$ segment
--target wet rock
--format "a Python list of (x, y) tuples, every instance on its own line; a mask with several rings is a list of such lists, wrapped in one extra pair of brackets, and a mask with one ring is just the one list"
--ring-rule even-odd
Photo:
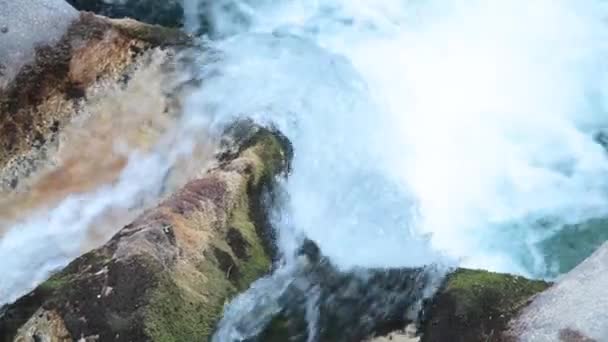
[(295, 278), (294, 283), (281, 299), (282, 307), (279, 313), (268, 325), (261, 334), (249, 341), (307, 341), (310, 335), (306, 309), (314, 290), (318, 291), (318, 318), (316, 322), (315, 341), (464, 341), (468, 342), (483, 341), (508, 341), (503, 335), (511, 318), (527, 305), (533, 296), (547, 288), (548, 283), (505, 274), (497, 274), (483, 271), (460, 269), (450, 274), (441, 282), (441, 272), (435, 269), (407, 269), (369, 270), (354, 272), (340, 272), (323, 259), (306, 272)]
[(513, 321), (510, 326), (510, 330), (507, 335), (514, 341), (533, 341), (537, 342), (552, 341), (568, 342), (573, 341), (607, 341), (608, 334), (608, 244), (604, 244), (591, 256), (571, 271), (559, 279), (554, 286), (537, 296)]
[(61, 0), (34, 0), (25, 2), (6, 0), (0, 0), (0, 21), (6, 28), (0, 37), (0, 190), (12, 190), (20, 183), (18, 179), (31, 173), (48, 157), (47, 149), (56, 142), (57, 133), (74, 117), (81, 111), (89, 90), (100, 84), (122, 82), (147, 51), (163, 48), (180, 48), (190, 43), (190, 38), (180, 31), (141, 23), (131, 20), (113, 20), (88, 13), (79, 13)]
[(432, 292), (436, 280), (440, 279), (436, 269), (360, 269), (340, 271), (326, 258), (322, 256), (316, 245), (310, 241), (306, 241), (301, 248), (301, 256), (307, 259), (301, 263), (300, 269), (293, 275), (293, 280), (279, 300), (280, 310), (259, 335), (248, 340), (270, 342), (277, 341), (361, 341), (373, 335), (382, 335), (398, 329), (415, 320), (417, 311), (410, 309), (419, 307), (426, 296)]
[[(271, 190), (275, 176), (287, 170), (289, 149), (277, 132), (251, 127), (253, 134), (242, 142), (238, 154), (223, 158), (219, 166), (207, 172), (205, 176), (190, 183), (156, 207), (148, 211), (118, 233), (105, 245), (82, 256), (27, 295), (2, 310), (0, 320), (0, 340), (35, 341), (34, 335), (51, 340), (89, 338), (102, 341), (204, 341), (208, 339), (221, 312), (225, 301), (269, 270), (270, 259), (256, 230), (270, 229), (259, 226), (267, 214), (249, 204), (259, 201), (263, 193)], [(238, 253), (228, 242), (229, 236), (235, 237), (234, 229), (239, 232)], [(50, 319), (41, 320), (40, 315), (50, 315)], [(240, 259), (239, 254), (248, 256)]]
[(502, 334), (508, 327), (509, 321), (523, 308), (527, 305), (533, 296), (549, 287), (548, 282), (531, 280), (518, 276), (494, 273), (478, 270), (459, 269), (447, 277), (443, 285), (426, 308), (420, 330), (422, 336), (421, 341), (438, 342), (442, 341), (465, 342), (507, 341)]
[[(392, 269), (358, 269), (346, 271), (339, 270), (325, 257), (313, 242), (305, 241), (301, 247), (297, 270), (290, 275), (290, 284), (277, 301), (269, 300), (272, 296), (261, 296), (267, 299), (250, 311), (258, 313), (255, 318), (243, 314), (239, 320), (231, 322), (241, 334), (251, 329), (250, 322), (255, 321), (265, 327), (257, 335), (245, 338), (245, 341), (273, 342), (284, 341), (309, 341), (312, 335), (314, 341), (338, 342), (343, 341), (467, 341), (509, 341), (503, 334), (508, 328), (509, 321), (525, 307), (536, 294), (548, 288), (550, 284), (513, 275), (493, 273), (479, 270), (459, 269), (445, 276), (447, 271), (436, 267)], [(274, 311), (273, 318), (260, 320), (256, 318)]]

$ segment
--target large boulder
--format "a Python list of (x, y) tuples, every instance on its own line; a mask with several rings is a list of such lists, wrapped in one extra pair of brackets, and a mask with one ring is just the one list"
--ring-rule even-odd
[[(244, 341), (268, 342), (281, 341), (303, 342), (312, 340), (326, 342), (370, 341), (375, 342), (391, 341), (424, 342), (462, 341), (467, 342), (503, 341), (503, 332), (507, 330), (510, 319), (514, 317), (540, 292), (549, 287), (548, 283), (507, 274), (498, 274), (480, 270), (458, 269), (445, 276), (445, 271), (437, 267), (392, 269), (366, 269), (340, 270), (322, 255), (314, 243), (305, 241), (294, 269), (288, 276), (288, 284), (277, 298), (271, 293), (283, 287), (281, 275), (266, 279), (250, 290), (254, 298), (247, 298), (248, 292), (228, 310), (223, 322), (219, 326), (215, 341), (232, 341), (234, 336), (239, 336)], [(245, 305), (252, 302), (257, 302), (252, 306)]]
[(511, 324), (511, 328), (507, 335), (514, 341), (526, 341), (543, 342), (547, 341), (580, 342), (607, 341), (608, 337), (608, 244), (604, 244), (591, 256), (571, 271), (558, 280), (556, 284), (546, 291), (537, 296), (531, 304), (525, 308), (519, 316), (515, 318)]
[[(258, 304), (246, 313), (239, 313), (238, 318), (227, 316), (229, 327), (220, 324), (218, 334), (215, 341), (231, 341), (231, 336), (242, 336), (244, 341), (275, 342), (291, 341), (295, 342), (316, 341), (338, 342), (359, 341), (371, 336), (385, 333), (414, 320), (420, 305), (437, 278), (434, 269), (410, 268), (396, 269), (363, 269), (341, 270), (331, 263), (312, 241), (305, 241), (300, 250), (297, 267), (288, 276), (288, 284), (275, 301), (269, 291), (277, 291), (273, 287), (257, 293)], [(266, 319), (259, 319), (267, 312)], [(273, 281), (280, 282), (280, 278)]]
[(478, 342), (503, 341), (502, 333), (508, 328), (509, 321), (519, 313), (531, 300), (536, 294), (548, 288), (549, 284), (543, 281), (530, 280), (519, 276), (500, 274), (479, 270), (460, 269), (449, 275), (425, 311), (420, 330), (422, 342), (438, 342), (446, 341), (461, 342)]
[[(444, 282), (425, 309), (417, 334), (420, 341), (514, 342), (518, 341), (527, 342), (584, 342), (607, 341), (608, 334), (608, 244), (604, 244), (593, 254), (572, 270), (559, 278), (554, 284), (505, 274), (498, 274), (485, 271), (460, 269), (448, 275)], [(411, 333), (393, 333), (396, 339), (411, 340)]]
[(109, 341), (206, 341), (210, 335), (226, 301), (269, 270), (271, 263), (268, 242), (263, 238), (269, 231), (266, 209), (261, 197), (271, 189), (274, 177), (287, 170), (291, 153), (289, 145), (278, 133), (245, 124), (231, 131), (233, 147), (220, 155), (218, 166), (209, 171), (201, 178), (190, 182), (182, 189), (125, 227), (102, 247), (87, 253), (0, 313), (0, 339), (4, 341), (71, 341), (79, 339)]
[(42, 0), (22, 1), (0, 0), (0, 7), (0, 101), (0, 190), (10, 190), (16, 188), (22, 178), (30, 174), (48, 159), (49, 150), (57, 141), (57, 132), (62, 130), (73, 118), (83, 111), (83, 102), (97, 85), (107, 83), (117, 84), (129, 82), (128, 75), (147, 52), (155, 48), (180, 47), (190, 44), (190, 37), (178, 30), (144, 24), (129, 19), (113, 20), (88, 13), (79, 13), (61, 0)]

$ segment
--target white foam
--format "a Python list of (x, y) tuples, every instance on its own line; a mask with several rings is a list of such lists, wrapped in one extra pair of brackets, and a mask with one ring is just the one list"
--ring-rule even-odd
[[(262, 121), (275, 123), (286, 132), (295, 145), (294, 172), (288, 184), (295, 227), (319, 243), (325, 253), (343, 266), (399, 266), (424, 264), (436, 259), (437, 252), (459, 259), (467, 266), (538, 275), (546, 271), (534, 243), (559, 229), (560, 225), (606, 214), (607, 161), (603, 150), (592, 138), (593, 131), (606, 126), (605, 97), (607, 30), (604, 20), (607, 6), (600, 1), (515, 1), (503, 2), (469, 1), (328, 0), (324, 1), (218, 1), (212, 10), (216, 36), (232, 37), (210, 45), (221, 52), (221, 61), (207, 64), (217, 77), (208, 80), (198, 96), (202, 102), (213, 102), (213, 112), (221, 123), (237, 115), (252, 114)], [(430, 233), (433, 252), (419, 238)], [(542, 221), (553, 223), (542, 227)]]

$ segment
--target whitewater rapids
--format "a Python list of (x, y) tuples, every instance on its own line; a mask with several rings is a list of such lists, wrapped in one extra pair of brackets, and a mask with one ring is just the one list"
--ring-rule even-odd
[(388, 267), (419, 266), (438, 262), (541, 277), (549, 271), (538, 243), (560, 232), (561, 227), (606, 215), (608, 160), (604, 149), (593, 137), (606, 126), (606, 71), (607, 49), (606, 4), (600, 1), (409, 1), (295, 0), (291, 1), (220, 1), (209, 5), (214, 40), (207, 42), (214, 53), (201, 59), (206, 80), (188, 108), (193, 113), (209, 114), (219, 126), (243, 114), (277, 126), (292, 140), (296, 152), (293, 171), (287, 185), (292, 232), (312, 238), (339, 266)]
[(215, 134), (237, 117), (247, 116), (280, 129), (294, 144), (293, 172), (284, 186), (288, 199), (274, 226), (279, 232), (279, 246), (285, 259), (289, 259), (298, 245), (296, 237), (309, 237), (338, 267), (412, 267), (441, 263), (545, 277), (552, 267), (545, 262), (540, 242), (559, 234), (563, 226), (607, 216), (608, 158), (595, 137), (606, 128), (608, 33), (605, 21), (608, 3), (598, 0), (483, 1), (479, 0), (367, 0), (191, 1), (186, 8), (204, 7), (213, 32), (201, 40), (207, 49), (199, 58), (202, 86), (187, 100), (182, 117), (158, 144), (145, 153), (133, 150), (117, 181), (53, 204), (10, 226), (0, 242), (3, 276), (0, 282), (0, 303), (12, 301), (80, 254), (88, 226), (101, 214), (112, 208), (130, 208), (142, 199), (157, 196), (166, 173), (179, 159), (191, 154), (199, 136)]

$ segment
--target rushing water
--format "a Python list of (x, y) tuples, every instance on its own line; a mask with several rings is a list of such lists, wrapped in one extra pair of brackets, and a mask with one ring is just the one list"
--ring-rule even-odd
[[(212, 32), (202, 40), (207, 50), (198, 57), (203, 84), (187, 101), (177, 135), (182, 141), (164, 139), (151, 154), (133, 156), (118, 183), (83, 196), (69, 198), (52, 210), (20, 223), (0, 241), (0, 253), (11, 274), (0, 282), (0, 303), (13, 298), (76, 255), (75, 239), (98, 213), (112, 206), (128, 207), (143, 194), (155, 193), (176, 156), (191, 153), (192, 142), (209, 127), (213, 133), (243, 115), (278, 128), (294, 143), (293, 172), (283, 186), (286, 199), (273, 220), (283, 261), (274, 274), (259, 281), (227, 308), (217, 341), (238, 339), (245, 334), (254, 335), (279, 309), (280, 297), (304, 266), (296, 251), (304, 237), (313, 240), (334, 265), (342, 270), (417, 267), (434, 264), (460, 265), (546, 278), (564, 270), (557, 241), (566, 235), (570, 243), (581, 233), (606, 236), (602, 221), (594, 220), (591, 228), (578, 224), (606, 216), (608, 208), (608, 160), (599, 136), (608, 125), (606, 84), (608, 52), (607, 4), (600, 0), (483, 1), (479, 0), (185, 0), (187, 30), (210, 26)], [(309, 283), (309, 339), (314, 338), (320, 289)], [(69, 253), (35, 254), (50, 244), (51, 248), (68, 246)], [(197, 22), (196, 8), (204, 9), (205, 24)], [(596, 245), (585, 245), (582, 257)], [(39, 235), (44, 222), (48, 235)]]
[(548, 272), (538, 243), (559, 233), (561, 227), (604, 215), (608, 206), (606, 192), (608, 164), (604, 150), (593, 137), (607, 123), (605, 109), (607, 40), (606, 5), (601, 1), (432, 1), (383, 0), (379, 1), (326, 0), (322, 1), (223, 1), (207, 5), (214, 31), (209, 45), (213, 52), (201, 57), (206, 80), (188, 110), (211, 115), (219, 125), (243, 114), (278, 126), (292, 140), (296, 152), (293, 171), (287, 185), (294, 229), (317, 242), (328, 256), (340, 266), (418, 266), (446, 259), (458, 261), (463, 265), (542, 276)]
[[(603, 1), (464, 1), (402, 0), (248, 1), (224, 0), (206, 5), (212, 30), (209, 53), (200, 58), (205, 81), (187, 108), (190, 112), (208, 114), (219, 127), (243, 115), (279, 127), (291, 140), (296, 150), (292, 173), (285, 186), (289, 199), (284, 210), (289, 219), (274, 223), (281, 236), (305, 236), (316, 242), (333, 263), (342, 269), (380, 267), (412, 267), (441, 263), (545, 277), (562, 270), (559, 252), (551, 242), (566, 229), (585, 230), (584, 222), (605, 216), (608, 208), (608, 158), (597, 138), (608, 122), (606, 115), (607, 8)], [(260, 298), (271, 316), (286, 280), (283, 269), (276, 275), (262, 280), (230, 306), (216, 336), (216, 341), (241, 340), (257, 332), (238, 325), (270, 319), (259, 312)], [(285, 257), (293, 253), (295, 244), (287, 237), (279, 241)], [(308, 336), (314, 337), (314, 318)]]

